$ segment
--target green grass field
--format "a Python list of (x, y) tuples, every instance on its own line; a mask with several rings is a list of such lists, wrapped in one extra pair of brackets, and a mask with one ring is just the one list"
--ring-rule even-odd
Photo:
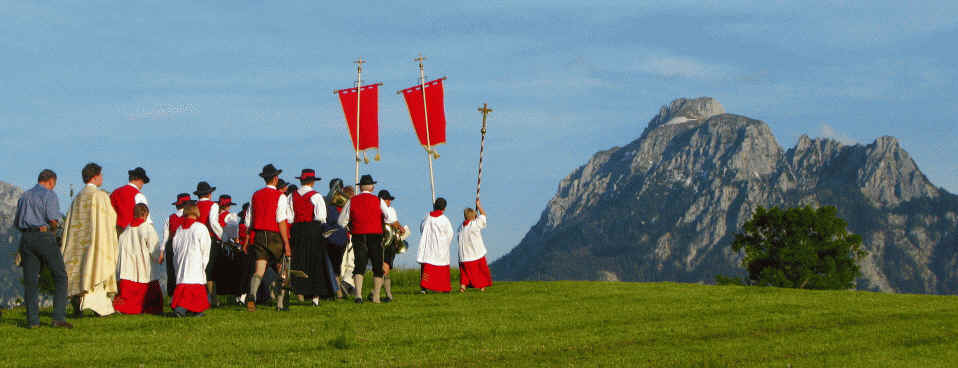
[[(155, 316), (123, 316), (71, 318), (75, 330), (17, 328), (25, 320), (22, 308), (4, 312), (0, 325), (2, 366), (371, 366), (408, 367), (437, 366), (600, 366), (711, 367), (732, 366), (815, 367), (958, 366), (958, 298), (950, 296), (900, 295), (847, 291), (805, 291), (767, 288), (663, 283), (561, 282), (501, 282), (482, 293), (416, 295), (418, 272), (403, 271), (396, 278), (396, 301), (389, 304), (355, 304), (350, 301), (326, 302), (319, 307), (294, 305), (291, 312), (280, 313), (266, 307), (252, 314), (235, 305), (209, 311), (205, 317), (181, 319)], [(40, 319), (49, 324), (48, 311)]]

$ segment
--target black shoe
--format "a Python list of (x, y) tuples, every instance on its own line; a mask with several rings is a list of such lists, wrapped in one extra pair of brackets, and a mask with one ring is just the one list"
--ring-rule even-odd
[(381, 302), (384, 303), (388, 303), (392, 301), (392, 298), (391, 298), (387, 296), (387, 297), (381, 299)]
[(34, 324), (28, 324), (24, 326), (24, 328), (29, 329), (37, 329), (41, 327), (42, 326), (38, 323)]
[(56, 328), (72, 329), (73, 325), (65, 321), (54, 321), (51, 323), (51, 327)]
[(373, 294), (369, 294), (367, 297), (367, 300), (371, 302), (373, 302)]
[(280, 312), (288, 312), (290, 311), (289, 306), (288, 304), (281, 307), (279, 307), (277, 306), (276, 310)]
[(355, 298), (354, 301), (356, 304), (361, 304), (363, 303), (363, 299), (361, 298)]

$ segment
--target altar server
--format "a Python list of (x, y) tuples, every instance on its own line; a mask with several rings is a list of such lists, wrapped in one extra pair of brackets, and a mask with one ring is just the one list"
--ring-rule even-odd
[(196, 204), (189, 203), (183, 209), (184, 216), (172, 241), (177, 283), (171, 302), (171, 307), (177, 316), (201, 316), (210, 306), (206, 288), (206, 268), (209, 257), (211, 243), (208, 228), (198, 221), (201, 214)]
[(159, 238), (153, 226), (145, 223), (149, 213), (148, 207), (141, 203), (134, 207), (134, 218), (119, 237), (119, 252), (118, 259), (119, 275), (118, 292), (113, 301), (114, 310), (124, 314), (139, 314), (143, 313), (162, 314), (163, 308), (163, 296), (159, 281), (159, 271), (160, 265), (155, 264), (154, 254), (158, 249)]
[(467, 207), (464, 211), (464, 221), (458, 230), (458, 243), (460, 278), (460, 292), (464, 292), (467, 287), (477, 288), (481, 291), (485, 291), (485, 288), (492, 285), (491, 274), (485, 256), (487, 251), (482, 238), (481, 230), (486, 227), (486, 213), (477, 199), (476, 210)]
[(421, 225), (421, 234), (418, 249), (417, 262), (421, 264), (421, 294), (428, 291), (443, 292), (451, 292), (450, 279), (450, 252), (449, 248), (454, 234), (450, 220), (443, 214), (446, 207), (446, 199), (439, 197), (434, 204), (434, 210), (426, 216)]
[(176, 285), (175, 276), (176, 276), (175, 269), (173, 262), (172, 241), (183, 215), (183, 208), (187, 203), (191, 202), (191, 196), (187, 193), (179, 193), (176, 200), (173, 204), (177, 211), (169, 216), (163, 228), (164, 235), (158, 254), (158, 263), (165, 264), (167, 276), (167, 283), (166, 290), (168, 296), (172, 296)]

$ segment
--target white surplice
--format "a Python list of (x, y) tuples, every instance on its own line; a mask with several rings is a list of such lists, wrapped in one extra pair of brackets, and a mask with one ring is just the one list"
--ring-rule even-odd
[(418, 247), (417, 260), (418, 263), (426, 263), (438, 266), (445, 266), (449, 265), (450, 253), (450, 245), (454, 234), (452, 226), (449, 219), (444, 215), (437, 216), (427, 215), (421, 224), (421, 234)]

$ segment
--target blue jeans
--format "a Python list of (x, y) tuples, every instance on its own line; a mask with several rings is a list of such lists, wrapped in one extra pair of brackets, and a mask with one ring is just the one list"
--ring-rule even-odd
[(22, 234), (20, 249), (23, 270), (24, 296), (27, 314), (27, 322), (32, 325), (39, 324), (38, 307), (38, 290), (39, 274), (43, 266), (49, 267), (54, 280), (55, 286), (53, 321), (65, 321), (65, 314), (67, 291), (67, 276), (62, 255), (54, 234), (49, 232), (29, 232)]

